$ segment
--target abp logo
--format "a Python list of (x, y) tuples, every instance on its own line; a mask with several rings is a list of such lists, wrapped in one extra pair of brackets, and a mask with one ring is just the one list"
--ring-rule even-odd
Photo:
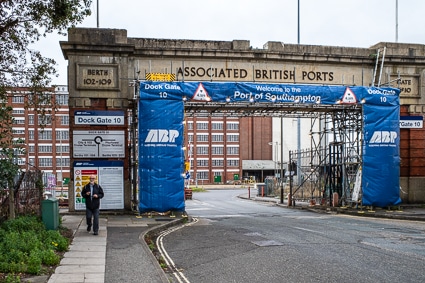
[(397, 132), (393, 131), (375, 131), (369, 141), (370, 144), (380, 144), (387, 143), (387, 144), (391, 143), (395, 143), (396, 138), (398, 137)]
[(145, 140), (145, 143), (175, 143), (175, 139), (179, 136), (179, 132), (177, 130), (157, 129), (150, 129)]

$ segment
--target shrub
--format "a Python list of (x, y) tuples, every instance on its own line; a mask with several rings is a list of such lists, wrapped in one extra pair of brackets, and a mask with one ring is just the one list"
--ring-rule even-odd
[(15, 219), (11, 220), (8, 220), (2, 223), (0, 227), (1, 229), (6, 231), (7, 233), (8, 231), (23, 232), (28, 231), (41, 232), (45, 230), (44, 224), (40, 221), (38, 217), (34, 216), (25, 216), (23, 217), (19, 217)]
[(56, 266), (60, 261), (60, 256), (58, 253), (68, 250), (69, 243), (69, 239), (61, 235), (59, 231), (46, 230), (40, 218), (33, 216), (25, 216), (4, 222), (0, 227), (0, 273), (8, 273), (7, 282), (18, 282), (15, 276), (15, 274), (24, 273), (37, 275), (47, 271), (43, 269), (43, 265), (50, 266)]
[(52, 250), (45, 250), (41, 252), (42, 263), (48, 265), (52, 266), (59, 264), (60, 260), (60, 257)]
[(44, 241), (43, 242), (48, 246), (45, 248), (50, 248), (60, 252), (65, 251), (67, 251), (69, 244), (69, 240), (61, 235), (59, 231), (51, 230), (47, 230), (49, 231), (44, 231), (43, 236)]
[(37, 275), (40, 274), (41, 270), (41, 266), (42, 262), (41, 255), (42, 252), (38, 250), (33, 250), (35, 251), (32, 251), (28, 259), (27, 264), (27, 268), (26, 272), (28, 273)]
[(7, 275), (6, 276), (4, 282), (5, 283), (19, 283), (21, 282), (20, 277), (19, 275), (16, 275), (12, 273)]

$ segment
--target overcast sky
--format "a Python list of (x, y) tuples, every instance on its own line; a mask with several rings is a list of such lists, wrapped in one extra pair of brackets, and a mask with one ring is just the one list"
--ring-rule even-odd
[[(165, 0), (154, 1), (132, 0), (92, 0), (92, 14), (79, 27), (97, 27), (97, 1), (99, 1), (99, 28), (109, 28), (126, 29), (128, 37), (143, 38), (185, 39), (206, 40), (221, 40), (230, 41), (235, 39), (249, 40), (253, 48), (261, 48), (268, 41), (277, 41), (294, 44), (298, 43), (298, 0)], [(300, 44), (358, 47), (369, 47), (379, 42), (396, 42), (396, 0), (300, 0)], [(425, 0), (398, 0), (398, 42), (425, 44)], [(44, 55), (57, 60), (60, 77), (54, 79), (54, 84), (67, 85), (66, 67), (68, 63), (63, 57), (58, 41), (66, 41), (68, 37), (62, 37), (52, 34), (36, 45), (37, 49), (42, 50)]]

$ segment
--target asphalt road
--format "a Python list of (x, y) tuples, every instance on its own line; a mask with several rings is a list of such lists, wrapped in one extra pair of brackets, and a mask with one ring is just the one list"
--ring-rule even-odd
[(164, 248), (178, 269), (184, 276), (184, 282), (200, 283), (219, 282), (407, 282), (424, 282), (425, 242), (425, 228), (422, 222), (355, 217), (344, 215), (319, 214), (307, 211), (280, 207), (270, 204), (239, 199), (237, 195), (241, 194), (242, 190), (213, 190), (203, 193), (194, 193), (193, 200), (186, 202), (186, 208), (189, 215), (198, 219), (197, 223), (177, 230), (163, 237)]

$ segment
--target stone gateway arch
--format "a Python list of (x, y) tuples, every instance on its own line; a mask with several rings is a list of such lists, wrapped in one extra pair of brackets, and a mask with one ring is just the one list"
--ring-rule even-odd
[[(294, 117), (302, 112), (305, 117), (313, 117), (315, 113), (333, 115), (335, 123), (343, 121), (351, 113), (355, 113), (352, 129), (361, 124), (362, 148), (355, 148), (363, 157), (361, 170), (367, 170), (367, 179), (362, 179), (362, 189), (372, 193), (382, 180), (381, 188), (390, 182), (391, 200), (376, 202), (376, 194), (362, 196), (365, 204), (384, 205), (399, 203), (400, 198), (405, 203), (420, 203), (425, 201), (425, 191), (422, 185), (425, 178), (425, 144), (423, 128), (409, 128), (410, 121), (422, 121), (425, 111), (425, 47), (419, 44), (379, 43), (368, 48), (298, 45), (279, 42), (267, 42), (262, 49), (251, 47), (249, 40), (218, 41), (139, 38), (128, 37), (125, 29), (74, 28), (69, 30), (67, 41), (60, 42), (64, 56), (68, 61), (68, 78), (70, 121), (70, 138), (73, 142), (100, 137), (96, 153), (81, 146), (71, 149), (71, 179), (69, 185), (70, 211), (81, 206), (78, 190), (83, 170), (101, 172), (105, 181), (115, 185), (113, 195), (118, 198), (111, 202), (109, 208), (129, 210), (138, 207), (139, 190), (138, 169), (143, 170), (139, 161), (142, 142), (168, 141), (183, 142), (184, 134), (179, 130), (161, 126), (143, 130), (147, 136), (142, 136), (140, 112), (143, 107), (160, 106), (164, 99), (155, 99), (162, 80), (170, 81), (161, 94), (171, 96), (168, 100), (178, 110), (166, 112), (181, 122), (183, 115), (194, 117), (199, 111), (209, 118), (222, 111), (240, 118), (241, 103), (245, 105), (244, 111), (252, 117), (270, 117), (270, 120), (240, 120), (241, 151), (230, 165), (233, 171), (228, 175), (220, 175), (226, 180), (245, 171), (243, 160), (269, 161), (273, 158), (272, 147), (268, 145), (275, 130), (274, 121), (281, 118), (276, 112)], [(201, 175), (212, 182), (211, 163), (207, 170), (198, 170)], [(80, 123), (78, 119), (95, 122), (99, 118), (111, 119), (110, 123)], [(261, 128), (268, 140), (256, 141), (256, 132)], [(374, 162), (374, 155), (393, 160), (387, 163)], [(375, 115), (393, 107), (393, 111), (384, 118)], [(385, 63), (375, 55), (386, 48)], [(144, 203), (143, 210), (161, 206)], [(327, 169), (319, 166), (316, 174), (321, 174)], [(333, 142), (331, 150), (338, 149), (341, 145)], [(229, 84), (227, 92), (220, 88), (225, 84)], [(245, 124), (249, 125), (249, 133), (244, 133)], [(178, 88), (188, 90), (184, 96)], [(398, 173), (393, 171), (393, 166), (399, 169)], [(266, 143), (258, 150), (260, 142)], [(219, 161), (213, 166), (222, 166)], [(183, 208), (180, 203), (175, 209)], [(173, 149), (170, 144), (164, 148)], [(119, 151), (110, 150), (115, 146)], [(243, 151), (245, 144), (249, 150)]]

